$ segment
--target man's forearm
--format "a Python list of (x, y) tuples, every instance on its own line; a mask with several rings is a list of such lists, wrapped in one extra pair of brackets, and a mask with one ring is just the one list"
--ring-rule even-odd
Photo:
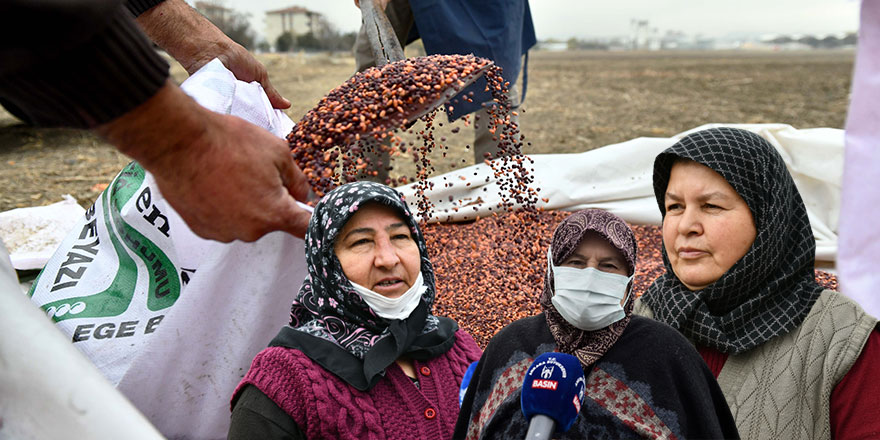
[(138, 16), (137, 21), (143, 29), (144, 33), (176, 60), (189, 72), (193, 72), (211, 60), (214, 56), (200, 55), (223, 53), (230, 49), (226, 47), (217, 47), (233, 43), (219, 29), (197, 11), (191, 7), (183, 0), (166, 0), (157, 5)]
[(203, 116), (205, 110), (169, 80), (148, 100), (123, 115), (96, 128), (97, 132), (126, 155), (136, 160), (147, 169), (153, 169), (162, 165), (162, 161), (174, 157), (173, 152), (186, 148), (192, 148), (194, 141), (202, 136), (207, 128)]

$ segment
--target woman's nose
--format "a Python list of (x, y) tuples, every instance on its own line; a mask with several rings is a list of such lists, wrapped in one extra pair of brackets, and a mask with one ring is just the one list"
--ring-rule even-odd
[(697, 235), (702, 234), (703, 230), (699, 210), (691, 207), (686, 207), (680, 218), (678, 225), (678, 230), (681, 235), (689, 235), (693, 234)]
[(374, 264), (378, 267), (389, 268), (395, 265), (400, 261), (395, 248), (387, 238), (376, 239), (376, 243), (374, 259)]

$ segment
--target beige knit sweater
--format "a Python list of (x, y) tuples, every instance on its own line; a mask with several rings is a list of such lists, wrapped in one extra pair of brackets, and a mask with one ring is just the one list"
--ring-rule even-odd
[[(742, 439), (830, 439), (830, 395), (836, 385), (846, 374), (856, 361), (877, 321), (852, 300), (834, 291), (826, 290), (821, 295), (802, 324), (790, 333), (772, 339), (761, 346), (744, 353), (729, 356), (717, 378), (734, 417)], [(638, 299), (635, 305), (635, 313), (653, 318), (653, 310)]]

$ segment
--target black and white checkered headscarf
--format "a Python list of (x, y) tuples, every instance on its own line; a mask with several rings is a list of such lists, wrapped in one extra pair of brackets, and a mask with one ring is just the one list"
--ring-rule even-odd
[(776, 336), (786, 334), (802, 323), (823, 289), (816, 283), (814, 273), (815, 243), (805, 205), (780, 155), (771, 144), (756, 134), (744, 130), (729, 128), (713, 128), (690, 134), (657, 156), (653, 171), (654, 191), (661, 213), (665, 217), (665, 195), (673, 163), (680, 158), (689, 159), (706, 166), (720, 174), (746, 202), (752, 213), (757, 233), (751, 248), (721, 278), (702, 290), (691, 291), (681, 283), (674, 274), (664, 246), (663, 259), (666, 270), (649, 288), (643, 299), (654, 311), (656, 319), (676, 328), (697, 344), (736, 354), (752, 349)]

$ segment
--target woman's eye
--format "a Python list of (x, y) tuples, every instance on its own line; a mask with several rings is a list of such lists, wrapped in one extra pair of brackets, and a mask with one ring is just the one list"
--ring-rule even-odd
[(397, 234), (392, 237), (392, 239), (397, 240), (411, 240), (411, 238), (409, 235), (405, 234)]
[(717, 210), (722, 209), (720, 206), (708, 203), (704, 205), (705, 208), (711, 210)]
[(677, 203), (675, 203), (667, 206), (666, 209), (667, 211), (671, 211), (678, 210), (682, 209), (682, 205)]
[(601, 267), (611, 269), (616, 269), (619, 267), (615, 264), (611, 263), (603, 263), (601, 266)]
[(354, 247), (362, 245), (367, 244), (371, 241), (370, 240), (366, 238), (362, 238), (357, 240), (351, 243), (351, 246)]

